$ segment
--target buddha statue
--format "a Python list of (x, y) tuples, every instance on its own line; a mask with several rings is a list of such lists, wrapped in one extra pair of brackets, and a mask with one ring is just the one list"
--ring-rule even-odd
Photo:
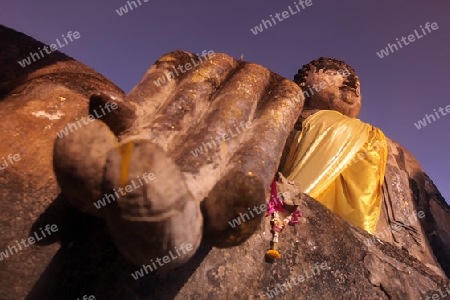
[(282, 174), (299, 185), (306, 193), (349, 221), (373, 234), (374, 238), (367, 245), (384, 240), (404, 249), (441, 275), (450, 272), (450, 241), (449, 237), (450, 211), (448, 206), (433, 183), (424, 172), (415, 158), (403, 147), (387, 137), (378, 129), (357, 119), (362, 105), (359, 79), (354, 70), (343, 61), (321, 57), (303, 66), (294, 77), (294, 81), (302, 88), (305, 99), (304, 107), (298, 120), (286, 143), (279, 168)]

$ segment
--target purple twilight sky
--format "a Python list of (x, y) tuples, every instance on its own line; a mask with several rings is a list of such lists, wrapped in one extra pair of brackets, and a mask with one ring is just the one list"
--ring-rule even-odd
[[(205, 50), (226, 53), (237, 58), (244, 52), (244, 60), (260, 64), (291, 80), (302, 65), (323, 55), (343, 60), (353, 67), (360, 76), (363, 104), (360, 119), (382, 129), (386, 135), (406, 147), (419, 161), (446, 199), (450, 202), (450, 186), (447, 175), (450, 168), (450, 116), (443, 116), (450, 99), (445, 89), (450, 67), (450, 2), (446, 0), (425, 1), (413, 0), (405, 1), (311, 0), (311, 5), (304, 8), (293, 0), (270, 1), (266, 0), (232, 1), (152, 1), (136, 0), (138, 7), (120, 15), (115, 11), (128, 3), (124, 0), (99, 1), (7, 0), (2, 3), (0, 23), (31, 36), (49, 45), (69, 31), (79, 31), (80, 37), (59, 50), (93, 68), (111, 80), (126, 92), (130, 91), (140, 80), (148, 68), (163, 54), (178, 49), (199, 53)], [(284, 11), (287, 18), (270, 27), (255, 35), (250, 29), (261, 24), (262, 19), (269, 20), (270, 16)], [(410, 43), (406, 38), (401, 46), (382, 58), (376, 52), (413, 33), (415, 29), (420, 36)], [(419, 129), (413, 124), (441, 107), (445, 108), (438, 119)], [(438, 27), (425, 35), (421, 29), (428, 22), (436, 22)]]

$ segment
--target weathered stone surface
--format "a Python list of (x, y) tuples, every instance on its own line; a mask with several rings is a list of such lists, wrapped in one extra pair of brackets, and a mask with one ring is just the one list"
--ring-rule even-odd
[[(209, 248), (204, 244), (191, 261), (182, 267), (171, 272), (159, 274), (152, 272), (135, 281), (131, 275), (140, 268), (126, 262), (112, 244), (103, 223), (98, 219), (72, 211), (59, 221), (70, 223), (69, 227), (81, 238), (65, 237), (74, 242), (62, 246), (33, 291), (31, 299), (42, 299), (51, 290), (56, 300), (67, 296), (76, 297), (83, 294), (93, 294), (99, 299), (260, 299), (268, 297), (266, 293), (286, 282), (285, 299), (418, 299), (427, 293), (449, 285), (450, 281), (439, 276), (406, 251), (387, 243), (377, 243), (367, 247), (366, 242), (370, 235), (348, 223), (313, 199), (303, 195), (291, 185), (283, 189), (295, 198), (304, 216), (299, 224), (288, 228), (281, 234), (280, 247), (282, 258), (272, 263), (265, 261), (264, 255), (271, 238), (269, 218), (264, 218), (261, 226), (251, 238), (241, 245), (230, 249)], [(313, 271), (318, 275), (311, 274), (315, 264), (326, 263), (327, 268)], [(296, 284), (292, 282), (290, 288), (287, 283), (302, 274), (304, 282)]]
[[(76, 299), (86, 295), (95, 295), (97, 299), (261, 299), (267, 297), (265, 293), (292, 278), (310, 272), (315, 263), (327, 263), (327, 269), (297, 285), (287, 288), (284, 299), (416, 299), (440, 288), (444, 291), (450, 284), (429, 261), (422, 263), (421, 259), (430, 259), (430, 250), (418, 258), (412, 257), (422, 250), (417, 244), (411, 252), (387, 243), (376, 243), (367, 247), (367, 241), (371, 236), (330, 212), (315, 200), (291, 190), (292, 197), (297, 197), (304, 216), (299, 224), (282, 232), (280, 246), (283, 257), (274, 263), (266, 262), (264, 256), (270, 241), (269, 218), (265, 218), (256, 233), (241, 245), (227, 249), (210, 248), (204, 243), (190, 262), (178, 269), (164, 274), (149, 274), (135, 281), (131, 275), (139, 268), (127, 262), (114, 245), (103, 220), (80, 212), (59, 196), (51, 161), (53, 142), (58, 131), (72, 119), (88, 113), (88, 96), (100, 89), (124, 95), (118, 88), (96, 72), (56, 52), (54, 61), (41, 60), (23, 70), (15, 61), (26, 56), (42, 44), (4, 27), (0, 27), (0, 38), (8, 41), (8, 51), (0, 50), (0, 61), (5, 67), (1, 75), (0, 126), (5, 134), (0, 137), (0, 157), (20, 152), (21, 160), (0, 172), (0, 252), (47, 224), (57, 224), (58, 232), (42, 241), (40, 246), (32, 245), (0, 262), (0, 299)], [(405, 198), (411, 208), (424, 209), (426, 218), (419, 219), (435, 256), (443, 268), (448, 257), (449, 210), (436, 188), (425, 174), (409, 162), (413, 159), (407, 152), (393, 149), (397, 162), (391, 164), (409, 172), (399, 183), (403, 190), (412, 189), (413, 196)], [(409, 237), (403, 236), (403, 243), (409, 242)]]
[[(381, 215), (374, 236), (393, 244), (403, 249), (442, 276), (450, 276), (450, 208), (432, 182), (422, 169), (418, 161), (403, 147), (394, 141), (387, 139), (388, 155), (383, 192), (383, 201)], [(373, 239), (366, 241), (373, 244)]]
[[(106, 186), (101, 193), (114, 199), (114, 191), (120, 190), (119, 177), (129, 182), (146, 171), (155, 173), (155, 182), (144, 184), (142, 188), (114, 200), (108, 207), (118, 207), (115, 213), (101, 213), (109, 222), (110, 230), (117, 245), (129, 260), (139, 265), (182, 242), (198, 246), (203, 236), (196, 231), (203, 228), (208, 242), (225, 247), (240, 244), (253, 234), (262, 219), (256, 217), (236, 229), (231, 228), (227, 222), (248, 207), (263, 205), (285, 141), (299, 116), (303, 105), (303, 96), (298, 85), (256, 64), (240, 61), (221, 53), (212, 53), (205, 57), (199, 57), (185, 51), (174, 51), (163, 56), (153, 65), (139, 84), (124, 98), (105, 93), (91, 97), (90, 110), (101, 110), (114, 104), (118, 108), (101, 119), (119, 136), (121, 150), (115, 151), (118, 155), (112, 157), (105, 142), (111, 140), (109, 132), (88, 126), (72, 134), (68, 141), (56, 143), (54, 161), (56, 175), (66, 197), (85, 199), (74, 203), (86, 203), (91, 209), (100, 197), (97, 191)], [(197, 61), (201, 61), (181, 78), (177, 77), (171, 79), (167, 87), (156, 84), (161, 79), (173, 77), (174, 66), (191, 64)], [(80, 194), (77, 187), (82, 185), (84, 175), (85, 189), (92, 189), (89, 193)], [(167, 211), (156, 209), (163, 201), (173, 206)], [(117, 173), (115, 183), (107, 184), (110, 173)], [(169, 172), (165, 167), (176, 163), (179, 171)], [(151, 152), (128, 150), (140, 148), (144, 143)], [(72, 187), (64, 182), (67, 177), (76, 179)], [(198, 209), (183, 210), (185, 204), (192, 206), (193, 201)], [(76, 205), (84, 212), (93, 213), (84, 206)], [(131, 238), (139, 241), (140, 247), (134, 247)], [(153, 222), (155, 227), (138, 222), (144, 220), (148, 223)], [(152, 157), (155, 151), (161, 154), (158, 159)], [(106, 160), (115, 162), (103, 167)], [(159, 237), (154, 234), (154, 228), (158, 228)], [(156, 188), (165, 193), (152, 193)], [(149, 243), (152, 238), (161, 242)], [(104, 154), (103, 161), (99, 160), (100, 154)], [(60, 145), (64, 145), (62, 152), (58, 150)], [(151, 83), (153, 88), (144, 88)], [(134, 97), (139, 90), (139, 98)], [(198, 213), (202, 204), (202, 214)], [(181, 188), (186, 185), (188, 190)]]
[(10, 154), (19, 154), (21, 159), (0, 172), (0, 252), (5, 250), (9, 246), (16, 246), (17, 252), (0, 262), (0, 299), (23, 299), (29, 292), (60, 246), (50, 243), (57, 240), (63, 228), (43, 241), (51, 245), (44, 247), (33, 245), (20, 250), (15, 241), (25, 239), (36, 230), (40, 232), (39, 227), (33, 228), (33, 224), (53, 201), (59, 193), (52, 167), (53, 144), (57, 133), (70, 121), (87, 113), (89, 96), (100, 89), (122, 94), (121, 90), (107, 79), (90, 68), (57, 51), (52, 53), (24, 68), (16, 62), (25, 58), (44, 44), (8, 28), (0, 25), (0, 38), (2, 45), (0, 52), (0, 134), (0, 157), (6, 157)]

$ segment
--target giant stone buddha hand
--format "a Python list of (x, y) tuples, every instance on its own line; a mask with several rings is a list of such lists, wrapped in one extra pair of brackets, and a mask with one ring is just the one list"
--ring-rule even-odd
[[(191, 244), (194, 250), (160, 268), (171, 269), (185, 262), (194, 254), (202, 239), (215, 245), (226, 247), (242, 243), (255, 231), (265, 213), (253, 214), (253, 218), (233, 228), (229, 223), (238, 216), (264, 204), (286, 140), (300, 114), (304, 99), (299, 86), (259, 65), (234, 59), (228, 55), (210, 53), (201, 57), (187, 52), (176, 51), (163, 56), (148, 70), (143, 79), (125, 98), (109, 93), (97, 93), (90, 98), (90, 114), (104, 110), (102, 117), (61, 139), (56, 139), (54, 151), (54, 169), (63, 194), (80, 210), (105, 218), (113, 240), (126, 258), (137, 265), (150, 263), (151, 259), (161, 258), (182, 244)], [(99, 208), (93, 204), (103, 198), (106, 204)]]

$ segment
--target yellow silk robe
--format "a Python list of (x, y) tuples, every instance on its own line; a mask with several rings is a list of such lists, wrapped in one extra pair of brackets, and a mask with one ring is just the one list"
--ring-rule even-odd
[(332, 211), (340, 215), (345, 219), (373, 234), (379, 217), (382, 198), (381, 188), (383, 183), (387, 156), (386, 138), (381, 130), (354, 118), (350, 118), (336, 111), (322, 110), (304, 120), (302, 131), (297, 133), (294, 139), (284, 165), (281, 170), (284, 176), (297, 183), (303, 192), (319, 201)]

